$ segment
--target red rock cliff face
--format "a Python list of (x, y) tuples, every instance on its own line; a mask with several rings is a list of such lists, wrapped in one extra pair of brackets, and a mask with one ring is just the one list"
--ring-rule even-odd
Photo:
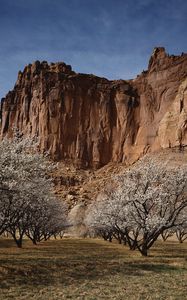
[(1, 136), (10, 135), (14, 126), (27, 135), (35, 135), (39, 137), (41, 150), (49, 150), (53, 158), (60, 160), (69, 160), (81, 167), (99, 167), (111, 162), (118, 162), (125, 161), (129, 164), (148, 151), (153, 151), (157, 149), (187, 144), (186, 131), (187, 118), (186, 113), (187, 103), (187, 55), (175, 56), (168, 56), (163, 48), (155, 48), (149, 63), (148, 71), (144, 72), (135, 79), (127, 81), (111, 81), (91, 75), (79, 74), (72, 71), (70, 66), (60, 63), (52, 64), (36, 62), (26, 67), (23, 72), (19, 72), (17, 81), (13, 91), (9, 92), (1, 104)]

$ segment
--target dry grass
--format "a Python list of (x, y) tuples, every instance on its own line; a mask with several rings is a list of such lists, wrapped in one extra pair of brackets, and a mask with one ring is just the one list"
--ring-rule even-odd
[(147, 258), (141, 257), (139, 253), (135, 251), (130, 251), (123, 246), (94, 239), (63, 239), (65, 240), (51, 241), (43, 243), (38, 246), (33, 246), (29, 241), (25, 241), (24, 249), (17, 249), (11, 240), (0, 240), (0, 287), (1, 285), (0, 299), (4, 300), (9, 299), (29, 300), (32, 299), (38, 300), (77, 299), (93, 300), (100, 299), (109, 299), (118, 300), (133, 299), (137, 300), (144, 299), (187, 299), (187, 242), (181, 245), (176, 242), (158, 242), (151, 252), (151, 256)]

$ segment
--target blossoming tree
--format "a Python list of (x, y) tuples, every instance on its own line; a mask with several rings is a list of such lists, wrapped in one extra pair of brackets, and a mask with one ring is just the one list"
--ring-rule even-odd
[(18, 247), (22, 247), (22, 241), (25, 234), (35, 243), (41, 240), (45, 235), (45, 239), (51, 235), (63, 230), (65, 224), (66, 214), (66, 209), (64, 204), (54, 196), (53, 189), (53, 185), (50, 174), (54, 169), (55, 165), (47, 159), (45, 155), (40, 154), (37, 150), (37, 144), (33, 139), (20, 137), (19, 134), (12, 139), (5, 139), (0, 142), (0, 234), (6, 231), (12, 235)]
[[(92, 228), (103, 227), (108, 226), (112, 232), (119, 232), (128, 244), (131, 249), (138, 249), (143, 256), (147, 256), (148, 251), (157, 239), (165, 230), (185, 224), (187, 216), (184, 212), (187, 206), (187, 164), (176, 168), (170, 166), (166, 163), (162, 163), (155, 159), (148, 156), (140, 161), (128, 170), (116, 177), (116, 188), (112, 191), (108, 192), (107, 188), (102, 198), (88, 209), (86, 220), (86, 224)], [(97, 211), (101, 211), (99, 217)]]

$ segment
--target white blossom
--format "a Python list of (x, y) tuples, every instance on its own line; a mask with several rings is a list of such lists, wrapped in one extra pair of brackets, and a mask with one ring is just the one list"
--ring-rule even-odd
[(45, 238), (58, 231), (58, 232), (63, 230), (64, 226), (66, 211), (65, 205), (58, 199), (54, 196), (53, 189), (53, 184), (50, 175), (53, 171), (55, 167), (55, 164), (48, 160), (46, 156), (37, 152), (37, 144), (33, 139), (27, 138), (15, 137), (11, 139), (4, 139), (0, 144), (0, 235), (6, 230), (11, 234), (19, 246), (21, 246), (22, 239), (25, 234), (35, 242), (40, 241), (45, 235)]
[(148, 156), (144, 158), (125, 172), (119, 175), (115, 179), (115, 189), (110, 191), (106, 187), (105, 192), (101, 199), (94, 204), (89, 208), (86, 220), (86, 224), (91, 228), (109, 228), (114, 235), (117, 231), (121, 235), (128, 244), (131, 249), (137, 248), (143, 255), (147, 255), (147, 251), (153, 244), (161, 233), (165, 230), (178, 226), (183, 222), (185, 216), (184, 211), (187, 206), (187, 165), (180, 166), (176, 168), (168, 166), (167, 162), (161, 162)]

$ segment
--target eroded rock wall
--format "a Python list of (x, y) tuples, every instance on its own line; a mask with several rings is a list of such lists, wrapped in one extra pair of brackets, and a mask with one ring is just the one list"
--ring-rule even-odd
[(9, 92), (1, 104), (1, 137), (7, 135), (11, 136), (13, 127), (17, 128), (25, 134), (39, 137), (41, 151), (49, 150), (53, 158), (59, 160), (68, 160), (81, 167), (100, 167), (110, 162), (123, 162), (131, 163), (148, 151), (153, 151), (157, 149), (182, 145), (186, 145), (187, 140), (186, 135), (186, 110), (187, 94), (186, 90), (187, 66), (187, 53), (180, 56), (171, 56), (167, 55), (164, 48), (156, 48), (150, 59), (148, 69), (133, 80), (110, 81), (104, 78), (100, 78), (93, 75), (77, 74), (70, 67), (63, 63), (49, 64), (45, 62), (36, 62), (26, 67), (23, 72), (19, 72), (17, 81), (13, 91)]

